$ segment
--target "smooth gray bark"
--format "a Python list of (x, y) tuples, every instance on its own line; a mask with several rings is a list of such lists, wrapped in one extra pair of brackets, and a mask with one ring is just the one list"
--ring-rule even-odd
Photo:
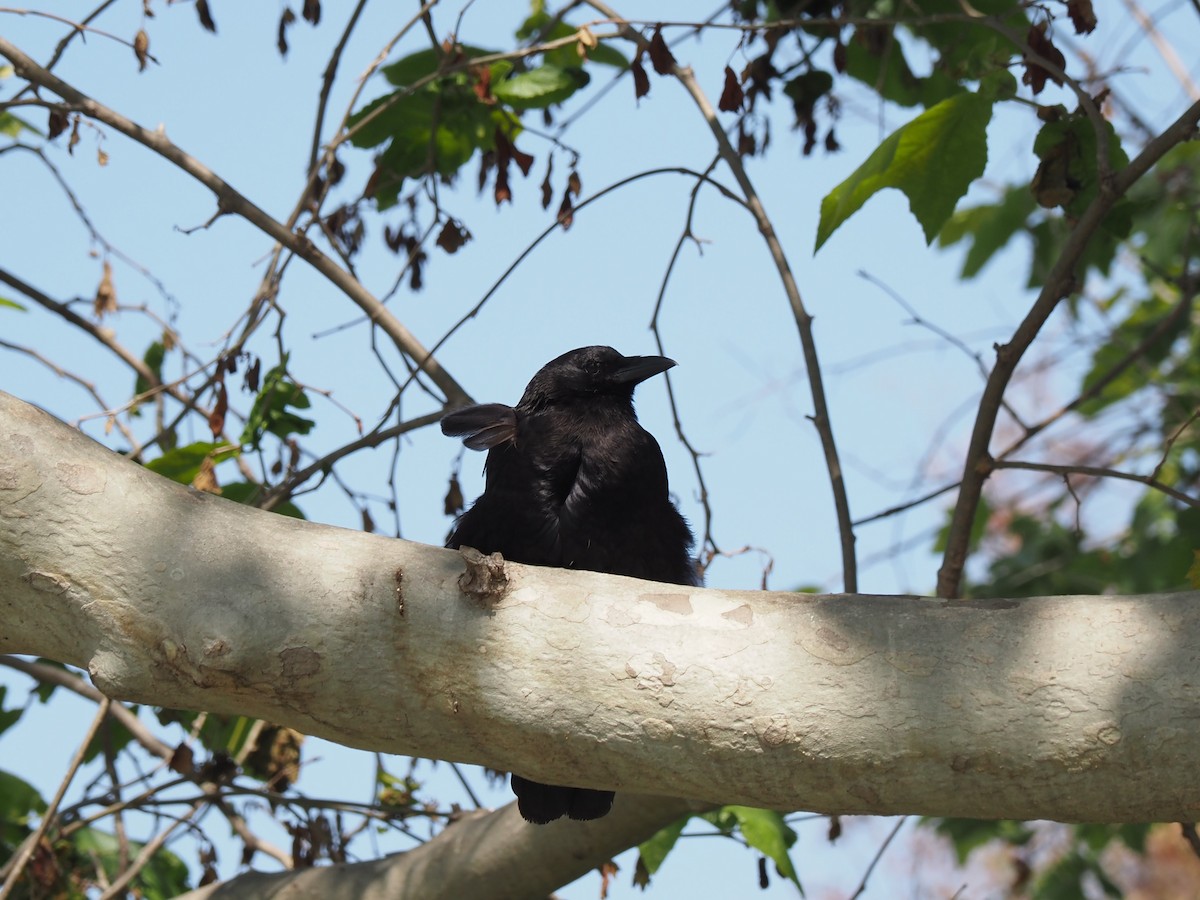
[(284, 518), (177, 486), (125, 460), (34, 408), (0, 394), (0, 651), (40, 655), (87, 668), (99, 689), (119, 700), (255, 716), (356, 747), (490, 765), (546, 780), (637, 793), (831, 813), (893, 813), (1073, 821), (1193, 821), (1200, 817), (1194, 774), (1200, 766), (1200, 693), (1194, 681), (1200, 656), (1200, 595), (1105, 596), (957, 602), (910, 597), (824, 596), (694, 589), (602, 575), (504, 564), (508, 587), (491, 598), (459, 589), (466, 563), (460, 553)]
[(185, 894), (180, 900), (327, 900), (334, 897), (361, 900), (512, 898), (544, 897), (632, 845), (651, 837), (657, 830), (695, 809), (683, 800), (619, 794), (611, 814), (588, 824), (562, 820), (540, 828), (523, 823), (513, 804), (493, 813), (475, 814), (446, 828), (433, 840), (409, 852), (367, 862), (269, 874), (253, 873)]

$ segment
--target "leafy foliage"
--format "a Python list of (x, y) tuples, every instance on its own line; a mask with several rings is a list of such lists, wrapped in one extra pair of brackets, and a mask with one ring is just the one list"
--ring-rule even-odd
[(822, 202), (816, 244), (818, 250), (837, 228), (878, 191), (888, 187), (898, 188), (908, 197), (911, 210), (923, 227), (928, 241), (932, 242), (972, 182), (982, 174), (986, 160), (986, 128), (991, 117), (992, 103), (978, 94), (961, 93), (938, 103), (890, 135), (853, 174), (830, 192)]
[(311, 402), (305, 392), (287, 374), (285, 357), (283, 362), (269, 370), (264, 377), (247, 419), (241, 438), (242, 444), (258, 450), (264, 435), (271, 434), (281, 438), (307, 434), (315, 425), (314, 421), (298, 415), (290, 410), (310, 408)]
[[(795, 831), (785, 822), (781, 814), (771, 810), (732, 805), (696, 816), (714, 826), (720, 834), (733, 837), (739, 834), (746, 844), (773, 862), (779, 874), (794, 883), (803, 896), (803, 890), (789, 853), (797, 838)], [(694, 817), (688, 816), (671, 823), (639, 846), (636, 881), (644, 887), (658, 870), (677, 843), (688, 823)]]

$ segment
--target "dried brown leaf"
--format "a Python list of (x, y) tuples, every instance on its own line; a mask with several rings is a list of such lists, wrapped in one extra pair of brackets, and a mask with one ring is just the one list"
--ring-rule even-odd
[(228, 399), (224, 381), (220, 380), (215, 385), (215, 402), (209, 416), (209, 425), (214, 439), (223, 433), (225, 418), (228, 407)]
[(615, 861), (610, 859), (599, 866), (599, 870), (602, 880), (600, 896), (602, 900), (606, 900), (611, 882), (615, 877), (619, 869)]
[(107, 165), (109, 161), (109, 154), (101, 148), (97, 148), (97, 159), (98, 165), (102, 166), (102, 167)]
[(1030, 187), (1037, 203), (1044, 208), (1064, 207), (1073, 200), (1080, 186), (1077, 181), (1070, 176), (1069, 169), (1070, 159), (1077, 151), (1075, 143), (1068, 131), (1062, 142), (1051, 148), (1041, 160)]
[(1029, 86), (1034, 94), (1040, 93), (1048, 79), (1060, 86), (1064, 83), (1059, 76), (1034, 60), (1032, 54), (1052, 64), (1060, 71), (1065, 70), (1066, 62), (1064, 56), (1054, 45), (1047, 34), (1048, 24), (1044, 22), (1030, 28), (1027, 38), (1028, 45), (1031, 52), (1024, 55), (1026, 68), (1022, 81)]
[(834, 843), (842, 835), (842, 824), (839, 816), (835, 815), (830, 817), (827, 838), (830, 843)]
[(553, 192), (551, 183), (552, 165), (553, 156), (549, 156), (548, 161), (547, 168), (545, 177), (541, 185), (541, 205), (543, 209), (548, 209), (551, 202)]
[(321, 16), (321, 7), (320, 0), (304, 0), (302, 15), (304, 20), (315, 26), (319, 23)]
[(147, 65), (149, 58), (148, 50), (149, 46), (149, 37), (143, 28), (138, 30), (133, 42), (133, 49), (139, 65), (139, 71), (144, 71)]
[(113, 281), (112, 267), (108, 260), (103, 260), (102, 277), (97, 288), (94, 300), (93, 309), (95, 315), (99, 320), (106, 314), (117, 310), (117, 297)]
[(456, 475), (452, 474), (450, 478), (447, 494), (444, 499), (444, 514), (448, 516), (456, 516), (465, 508), (465, 498), (460, 484)]
[(533, 164), (534, 160), (533, 156), (520, 150), (513, 145), (512, 150), (512, 158), (519, 168), (524, 176), (528, 176)]
[(211, 456), (207, 456), (202, 460), (198, 472), (190, 484), (194, 489), (204, 492), (220, 495), (222, 491), (215, 476), (215, 464)]
[(81, 138), (80, 133), (80, 119), (77, 115), (72, 121), (71, 133), (68, 142), (68, 152), (71, 156), (75, 147), (79, 142)]
[(636, 864), (634, 874), (632, 880), (632, 884), (644, 890), (649, 885), (651, 877), (640, 854), (639, 855)]
[(1094, 30), (1097, 24), (1097, 18), (1093, 6), (1092, 0), (1068, 0), (1067, 5), (1068, 14), (1075, 28), (1076, 34), (1089, 34)]
[(68, 115), (60, 109), (52, 107), (49, 112), (48, 131), (48, 136), (51, 141), (68, 129), (70, 122)]
[(639, 99), (648, 94), (650, 89), (648, 76), (641, 62), (641, 54), (640, 50), (638, 55), (631, 64), (630, 68), (633, 78), (635, 89), (635, 99)]
[(653, 67), (658, 74), (663, 75), (673, 74), (676, 64), (676, 60), (667, 45), (661, 33), (661, 25), (656, 27), (649, 43), (649, 54)]
[(179, 774), (189, 776), (195, 771), (194, 759), (194, 755), (191, 747), (186, 744), (181, 742), (174, 750), (168, 764), (169, 768)]
[(254, 360), (247, 369), (244, 380), (244, 385), (247, 390), (252, 393), (257, 393), (259, 386), (261, 367), (261, 359), (255, 356)]
[(570, 191), (564, 192), (562, 202), (557, 213), (557, 220), (562, 226), (564, 230), (569, 229), (573, 222), (573, 213), (574, 211), (570, 196)]
[(491, 70), (490, 66), (477, 66), (471, 68), (470, 73), (472, 77), (472, 89), (478, 99), (483, 103), (494, 104), (495, 100), (490, 90)]
[(285, 57), (289, 50), (286, 34), (288, 28), (295, 22), (296, 16), (290, 7), (285, 7), (280, 19), (277, 34), (277, 47), (281, 55)]
[(724, 72), (724, 87), (717, 107), (722, 111), (735, 112), (741, 109), (744, 99), (744, 93), (736, 75), (730, 66), (726, 66)]
[(454, 220), (448, 220), (441, 231), (436, 241), (436, 245), (442, 248), (447, 253), (452, 255), (471, 239), (471, 233)]
[(567, 189), (568, 193), (577, 198), (581, 195), (582, 188), (580, 176), (578, 174), (577, 170), (573, 168), (568, 176)]
[(196, 0), (195, 5), (197, 13), (201, 26), (212, 33), (216, 33), (217, 29), (209, 8), (208, 0)]
[(494, 199), (497, 206), (505, 202), (511, 202), (512, 198), (512, 194), (508, 179), (508, 171), (507, 166), (498, 166), (494, 191)]

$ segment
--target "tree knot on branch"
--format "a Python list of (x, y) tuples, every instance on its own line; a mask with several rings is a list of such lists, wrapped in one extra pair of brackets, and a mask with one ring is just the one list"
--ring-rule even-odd
[(976, 469), (977, 473), (986, 477), (992, 473), (996, 467), (995, 460), (990, 453), (984, 452), (980, 457), (976, 464)]
[(508, 579), (505, 569), (505, 561), (498, 551), (487, 556), (472, 547), (462, 547), (459, 551), (466, 563), (466, 570), (459, 576), (458, 583), (461, 591), (484, 605), (496, 605), (507, 591)]

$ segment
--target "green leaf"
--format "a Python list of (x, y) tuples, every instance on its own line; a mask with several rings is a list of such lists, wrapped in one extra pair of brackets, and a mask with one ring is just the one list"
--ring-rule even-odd
[(787, 850), (796, 842), (796, 834), (785, 822), (782, 815), (777, 811), (740, 806), (727, 806), (722, 809), (734, 817), (747, 844), (772, 860), (781, 875), (795, 883), (803, 896), (803, 890)]
[(4, 709), (3, 703), (7, 692), (7, 687), (0, 684), (0, 735), (18, 721), (24, 712), (23, 708), (16, 708), (9, 710)]
[(305, 435), (314, 427), (315, 422), (291, 412), (288, 408), (307, 409), (311, 404), (305, 392), (286, 375), (286, 355), (283, 362), (269, 370), (263, 378), (261, 387), (248, 416), (245, 428), (241, 437), (241, 443), (257, 450), (263, 437), (268, 433), (284, 439), (293, 434)]
[[(240, 450), (227, 444), (219, 444), (211, 442), (196, 442), (189, 445), (178, 447), (145, 464), (145, 468), (179, 483), (190, 485), (195, 478), (204, 460), (211, 455), (215, 464), (237, 456)], [(221, 447), (221, 452), (215, 452)]]
[(853, 39), (846, 44), (846, 74), (864, 83), (884, 99), (905, 107), (920, 105), (927, 107), (934, 105), (961, 91), (959, 83), (937, 68), (926, 78), (917, 77), (910, 69), (904, 55), (902, 43), (893, 39), (890, 35), (882, 53), (875, 52), (863, 41)]
[[(517, 31), (515, 36), (521, 41), (528, 41), (535, 38), (543, 43), (569, 37), (578, 33), (578, 28), (553, 17), (542, 8), (527, 18)], [(543, 60), (547, 64), (563, 67), (580, 67), (585, 61), (579, 54), (576, 44), (569, 44), (543, 53)], [(587, 51), (587, 60), (625, 70), (629, 65), (627, 58), (618, 51), (606, 44), (602, 43)]]
[(898, 188), (908, 197), (910, 208), (924, 229), (927, 241), (932, 241), (972, 182), (983, 173), (987, 158), (986, 129), (991, 117), (992, 103), (976, 94), (962, 93), (936, 104), (889, 136), (854, 173), (822, 200), (816, 244), (818, 250), (836, 229), (878, 191), (888, 187)]
[(544, 65), (491, 84), (491, 93), (499, 100), (517, 110), (547, 107), (565, 100), (588, 83), (591, 76), (580, 68), (565, 68), (553, 65)]
[(1008, 245), (1015, 234), (1024, 230), (1026, 222), (1036, 207), (1032, 194), (1023, 187), (1010, 187), (998, 204), (973, 207), (955, 212), (938, 235), (938, 244), (945, 247), (969, 238), (970, 246), (964, 260), (961, 275), (964, 280), (974, 278), (999, 251)]
[[(221, 497), (245, 505), (254, 506), (262, 496), (263, 490), (261, 485), (248, 482), (234, 482), (229, 484), (222, 485)], [(304, 520), (306, 517), (299, 507), (290, 501), (284, 501), (272, 507), (271, 511), (283, 515)]]
[[(1091, 370), (1084, 377), (1082, 391), (1087, 392), (1109, 375), (1117, 364), (1124, 362), (1128, 354), (1145, 341), (1170, 317), (1178, 300), (1163, 295), (1164, 288), (1159, 284), (1151, 296), (1136, 303), (1129, 315), (1114, 328), (1111, 335), (1093, 354)], [(1164, 378), (1161, 368), (1177, 338), (1190, 327), (1190, 320), (1185, 316), (1179, 318), (1155, 340), (1146, 345), (1136, 364), (1128, 366), (1095, 396), (1080, 404), (1077, 411), (1083, 416), (1094, 417), (1111, 405), (1126, 399), (1138, 391), (1170, 379)]]
[(8, 112), (0, 112), (0, 133), (13, 138), (19, 137), (22, 131), (28, 131), (35, 134), (42, 133), (36, 128), (22, 119)]
[[(130, 886), (134, 893), (150, 900), (168, 900), (188, 890), (190, 886), (187, 867), (179, 857), (169, 850), (160, 849), (153, 854), (145, 867), (139, 871)], [(88, 826), (74, 833), (71, 840), (77, 852), (99, 863), (110, 879), (115, 879), (120, 871), (120, 844), (114, 835)], [(135, 857), (146, 845), (141, 842), (128, 840), (127, 847), (130, 857)]]
[(648, 874), (653, 875), (660, 867), (675, 845), (684, 828), (692, 816), (685, 816), (661, 829), (649, 839), (639, 845), (640, 859)]
[(1024, 845), (1033, 837), (1033, 833), (1024, 823), (1011, 820), (988, 820), (957, 818), (924, 819), (922, 824), (932, 824), (936, 832), (949, 838), (954, 846), (958, 863), (963, 866), (973, 850), (993, 840), (1002, 840), (1015, 845)]
[[(444, 50), (429, 48), (412, 54), (384, 67), (381, 71), (390, 84), (402, 87), (413, 84), (436, 73), (447, 54)], [(495, 54), (497, 51), (461, 44), (456, 46), (455, 51), (468, 59)]]
[[(1077, 217), (1083, 213), (1096, 197), (1099, 190), (1097, 129), (1084, 112), (1078, 111), (1068, 114), (1060, 106), (1058, 117), (1044, 124), (1034, 141), (1034, 152), (1042, 162), (1035, 179), (1035, 193), (1038, 182), (1046, 178), (1049, 171), (1057, 171), (1071, 198), (1061, 205), (1071, 215)], [(1128, 165), (1128, 158), (1112, 125), (1108, 120), (1103, 120), (1100, 130), (1106, 140), (1109, 166), (1115, 173)], [(1124, 237), (1128, 232), (1128, 224), (1115, 220), (1105, 225), (1118, 237)], [(1114, 219), (1111, 211), (1108, 219)]]
[(15, 301), (5, 297), (0, 296), (0, 307), (13, 308), (23, 312), (27, 311), (25, 306)]
[[(166, 352), (165, 345), (160, 341), (155, 341), (147, 349), (143, 357), (143, 361), (149, 370), (154, 373), (161, 384), (162, 378), (162, 368)], [(135, 380), (134, 396), (138, 396), (150, 390), (152, 386), (148, 379), (138, 374)], [(129, 413), (132, 417), (140, 415), (139, 403), (130, 407)]]
[[(910, 26), (913, 34), (929, 43), (938, 52), (933, 68), (955, 82), (977, 81), (1009, 65), (1018, 52), (1007, 36), (999, 29), (984, 27), (965, 27), (953, 18), (963, 10), (957, 0), (922, 0), (920, 16), (928, 18), (923, 23)], [(1024, 35), (1029, 27), (1029, 18), (1022, 0), (976, 0), (971, 6), (978, 13), (1002, 23), (1011, 32)]]
[(42, 814), (48, 807), (36, 789), (19, 777), (0, 769), (0, 859), (7, 857), (31, 830), (28, 823), (31, 815)]
[[(349, 118), (351, 128), (361, 125), (350, 140), (357, 147), (373, 147), (390, 142), (378, 159), (374, 198), (380, 211), (395, 205), (404, 181), (433, 171), (447, 178), (454, 176), (478, 149), (492, 149), (494, 128), (506, 119), (501, 111), (481, 102), (469, 86), (446, 82), (436, 87), (428, 87), (406, 97), (403, 90), (377, 99)], [(377, 109), (379, 113), (372, 118), (366, 118)]]

